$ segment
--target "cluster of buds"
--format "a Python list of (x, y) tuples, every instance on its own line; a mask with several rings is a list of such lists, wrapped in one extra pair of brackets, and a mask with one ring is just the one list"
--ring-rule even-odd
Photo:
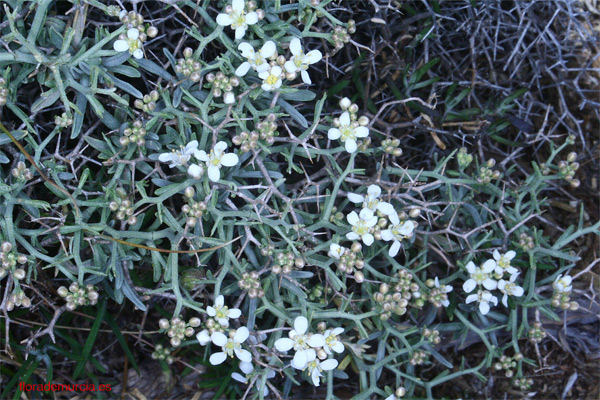
[(517, 361), (523, 360), (523, 355), (520, 353), (516, 353), (513, 357), (509, 357), (505, 355), (503, 355), (499, 358), (499, 362), (494, 363), (494, 369), (498, 371), (504, 370), (504, 373), (507, 378), (512, 378), (514, 374), (514, 369), (517, 365)]
[(184, 49), (183, 54), (184, 58), (177, 59), (177, 64), (175, 67), (176, 72), (185, 76), (189, 78), (191, 81), (196, 82), (200, 81), (201, 77), (200, 72), (202, 65), (193, 56), (193, 50), (188, 47)]
[(24, 162), (20, 161), (18, 161), (16, 168), (11, 169), (11, 173), (16, 179), (23, 180), (27, 181), (33, 178), (33, 175), (30, 169), (26, 168), (26, 164)]
[(420, 350), (416, 350), (412, 355), (409, 361), (410, 364), (414, 366), (423, 364), (427, 361), (428, 357), (428, 353), (424, 351)]
[(539, 322), (535, 322), (531, 328), (529, 329), (528, 334), (529, 341), (535, 344), (541, 343), (546, 336), (547, 336), (546, 332), (542, 329), (542, 324)]
[(205, 323), (204, 326), (208, 332), (209, 335), (211, 335), (215, 332), (219, 332), (224, 333), (226, 328), (228, 328), (228, 326), (222, 325), (216, 320), (213, 318), (208, 318)]
[(257, 132), (253, 131), (251, 132), (243, 131), (238, 135), (237, 135), (232, 138), (232, 142), (236, 145), (240, 146), (241, 153), (245, 153), (255, 149), (258, 147), (258, 141), (260, 136)]
[(134, 102), (134, 107), (139, 109), (146, 113), (153, 112), (156, 107), (156, 103), (159, 99), (159, 94), (157, 90), (153, 90), (148, 94), (144, 95), (142, 99), (136, 99)]
[(243, 273), (241, 278), (238, 282), (238, 286), (243, 290), (248, 292), (248, 296), (251, 298), (262, 298), (265, 294), (260, 281), (258, 273), (255, 271), (251, 271), (250, 273), (246, 272)]
[(263, 243), (263, 245), (261, 249), (261, 254), (266, 257), (267, 256), (272, 256), (274, 253), (275, 247), (274, 245), (270, 243), (266, 244)]
[(119, 14), (119, 18), (124, 25), (128, 29), (136, 29), (139, 33), (138, 39), (142, 44), (149, 38), (154, 38), (158, 33), (158, 29), (155, 27), (148, 24), (144, 24), (144, 19), (142, 15), (133, 11), (121, 10)]
[(65, 128), (73, 124), (73, 117), (65, 112), (60, 115), (61, 116), (56, 116), (54, 121), (56, 125), (62, 128)]
[(423, 293), (422, 300), (427, 300), (437, 308), (440, 308), (449, 304), (448, 293), (452, 290), (451, 286), (445, 285), (440, 285), (439, 282), (433, 279), (427, 279), (425, 283), (428, 288), (430, 288), (429, 293)]
[(569, 182), (572, 187), (575, 188), (579, 187), (580, 183), (579, 179), (574, 179), (574, 176), (579, 167), (579, 163), (575, 161), (577, 159), (577, 155), (574, 151), (568, 154), (568, 155), (566, 160), (561, 160), (558, 164), (559, 172), (559, 176), (568, 182)]
[(332, 206), (332, 211), (329, 218), (329, 221), (335, 224), (344, 224), (345, 222), (345, 218), (344, 214), (340, 211), (339, 212), (336, 206), (334, 206), (333, 208)]
[(165, 318), (159, 320), (159, 326), (160, 330), (166, 332), (170, 340), (170, 344), (174, 347), (178, 347), (184, 338), (193, 336), (195, 332), (194, 328), (199, 327), (201, 323), (200, 319), (196, 317), (192, 317), (187, 323), (180, 317), (176, 316), (169, 320)]
[(423, 331), (423, 335), (430, 343), (438, 345), (441, 342), (440, 335), (438, 330), (425, 328)]
[(492, 179), (496, 180), (500, 178), (501, 175), (499, 170), (492, 170), (496, 163), (495, 159), (489, 159), (485, 164), (481, 166), (479, 170), (479, 174), (476, 179), (478, 183), (485, 184), (490, 183)]
[(81, 288), (75, 281), (67, 288), (63, 286), (58, 288), (57, 293), (67, 301), (66, 308), (71, 311), (75, 310), (79, 306), (85, 306), (97, 304), (99, 296), (96, 287), (90, 284), (86, 285), (85, 288)]
[(109, 209), (116, 213), (116, 218), (121, 221), (126, 221), (130, 225), (134, 225), (137, 221), (137, 217), (133, 215), (134, 213), (133, 203), (123, 188), (120, 187), (115, 190), (117, 195), (114, 200), (109, 203)]
[(526, 391), (531, 389), (533, 385), (534, 382), (532, 378), (528, 378), (522, 377), (514, 380), (513, 385), (515, 387), (519, 389), (519, 390)]
[(263, 120), (259, 121), (256, 125), (254, 130), (250, 132), (244, 131), (238, 135), (234, 136), (232, 140), (234, 144), (240, 146), (241, 151), (245, 153), (257, 148), (259, 139), (270, 145), (274, 143), (274, 137), (277, 136), (278, 123), (276, 122), (277, 118), (275, 114), (271, 113)]
[(10, 270), (13, 279), (18, 281), (24, 278), (26, 274), (24, 268), (17, 268), (17, 264), (23, 265), (28, 261), (26, 256), (12, 251), (13, 245), (9, 242), (3, 242), (0, 246), (0, 279), (7, 275)]
[(7, 81), (4, 77), (0, 76), (0, 106), (2, 106), (6, 104), (8, 95)]
[[(398, 272), (397, 276), (399, 280), (391, 289), (389, 284), (384, 283), (380, 284), (379, 291), (373, 294), (373, 298), (382, 311), (380, 317), (383, 321), (391, 318), (392, 314), (403, 315), (407, 312), (410, 300), (414, 299), (416, 307), (420, 307), (424, 304), (419, 290), (419, 286), (413, 281), (413, 274), (403, 269)], [(389, 292), (392, 288), (393, 292)]]
[(196, 225), (198, 221), (202, 216), (207, 207), (206, 203), (202, 201), (198, 201), (194, 200), (195, 192), (194, 188), (190, 186), (186, 188), (184, 193), (187, 204), (182, 206), (182, 211), (187, 217), (186, 222), (187, 226), (192, 227)]
[(342, 49), (346, 43), (350, 42), (350, 34), (355, 33), (356, 29), (355, 21), (351, 19), (347, 24), (347, 28), (340, 26), (336, 26), (332, 35), (332, 39), (335, 47), (332, 53), (332, 55), (336, 53)]
[(319, 284), (314, 285), (312, 289), (308, 294), (308, 299), (313, 302), (318, 302), (323, 305), (327, 304), (326, 298), (333, 293), (332, 287), (324, 287), (322, 283), (317, 283)]
[(144, 137), (147, 132), (142, 121), (138, 120), (133, 121), (135, 122), (129, 124), (129, 127), (125, 128), (123, 132), (124, 137), (123, 135), (120, 139), (120, 145), (126, 146), (131, 143), (135, 144), (139, 147), (145, 146), (145, 141)]
[(362, 271), (365, 265), (361, 252), (362, 246), (359, 242), (354, 242), (350, 248), (350, 249), (335, 245), (330, 246), (329, 256), (334, 257), (336, 260), (338, 271), (342, 274), (353, 275), (357, 283), (361, 283), (364, 282), (364, 275)]
[(157, 360), (164, 361), (168, 364), (172, 364), (174, 362), (174, 358), (170, 354), (172, 350), (173, 349), (167, 348), (165, 348), (160, 344), (155, 347), (154, 351), (151, 356), (152, 358)]
[(572, 291), (572, 277), (568, 275), (562, 276), (562, 274), (557, 277), (557, 278), (553, 284), (554, 293), (551, 299), (551, 303), (553, 307), (560, 308), (564, 310), (568, 310), (575, 311), (579, 308), (579, 304), (575, 301), (570, 301), (570, 295)]
[[(314, 10), (312, 8), (306, 7), (302, 9), (301, 9), (298, 15), (298, 19), (301, 23), (306, 24), (311, 20), (313, 13), (315, 13), (316, 17), (320, 18), (324, 16), (323, 12), (320, 9)], [(309, 4), (313, 7), (318, 7), (320, 4), (320, 0), (311, 0)]]
[(281, 252), (276, 255), (272, 269), (273, 274), (280, 274), (289, 275), (292, 271), (294, 267), (301, 269), (305, 266), (305, 261), (300, 257), (295, 257), (292, 251), (287, 252)]
[(233, 104), (235, 101), (235, 96), (233, 92), (233, 88), (239, 86), (240, 82), (239, 78), (236, 76), (227, 76), (222, 72), (220, 71), (215, 74), (211, 73), (206, 75), (206, 79), (208, 83), (207, 87), (211, 87), (213, 97), (217, 98), (223, 96), (223, 100), (225, 104)]
[(472, 163), (473, 159), (473, 155), (472, 155), (467, 152), (467, 148), (463, 147), (461, 147), (458, 152), (457, 155), (457, 160), (460, 171), (465, 169)]
[(535, 246), (534, 239), (526, 233), (522, 233), (519, 235), (519, 239), (518, 246), (525, 252), (532, 250)]
[(31, 306), (31, 302), (30, 298), (26, 296), (22, 290), (17, 290), (12, 293), (8, 300), (6, 304), (6, 311), (12, 311), (15, 306), (20, 307), (28, 308)]
[(401, 148), (399, 148), (400, 142), (400, 140), (396, 139), (385, 139), (381, 142), (381, 146), (385, 152), (393, 156), (397, 157), (401, 156), (403, 152)]

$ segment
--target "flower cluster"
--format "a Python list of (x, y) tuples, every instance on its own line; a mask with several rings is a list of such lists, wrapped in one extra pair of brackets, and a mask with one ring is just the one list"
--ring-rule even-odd
[(264, 11), (256, 8), (256, 1), (248, 1), (247, 3), (243, 0), (232, 0), (232, 4), (225, 7), (225, 12), (218, 15), (216, 21), (218, 25), (225, 26), (230, 26), (235, 32), (235, 38), (238, 40), (243, 38), (249, 25), (255, 25), (260, 19), (264, 18)]
[(159, 320), (159, 327), (161, 331), (166, 332), (170, 339), (170, 344), (174, 347), (178, 347), (184, 338), (193, 336), (195, 332), (194, 328), (199, 327), (201, 322), (199, 318), (193, 317), (186, 323), (181, 317), (175, 316), (170, 321), (165, 318)]
[(373, 310), (381, 313), (379, 317), (382, 320), (387, 320), (395, 314), (400, 316), (406, 314), (408, 308), (411, 301), (413, 301), (414, 306), (420, 308), (424, 304), (418, 283), (413, 281), (413, 274), (402, 268), (396, 275), (398, 281), (391, 286), (386, 283), (380, 284), (378, 291), (373, 294), (373, 299), (375, 303)]
[(6, 311), (12, 311), (16, 305), (18, 307), (29, 308), (31, 305), (31, 300), (23, 291), (19, 289), (15, 289), (8, 299), (6, 303)]
[(402, 149), (398, 146), (400, 146), (400, 140), (396, 139), (384, 139), (381, 143), (381, 147), (382, 147), (384, 151), (392, 156), (397, 157), (401, 156), (403, 152)]
[(56, 125), (62, 128), (65, 128), (73, 124), (73, 117), (65, 112), (60, 115), (61, 116), (56, 116), (54, 121)]
[(114, 198), (109, 204), (108, 206), (110, 210), (116, 213), (115, 216), (119, 221), (126, 221), (128, 225), (133, 225), (137, 222), (137, 218), (134, 214), (133, 202), (127, 193), (123, 188), (118, 187), (115, 192), (116, 196)]
[(575, 174), (579, 167), (579, 163), (576, 161), (577, 157), (577, 153), (572, 152), (567, 155), (567, 160), (561, 160), (558, 164), (558, 173), (565, 181), (569, 182), (572, 187), (575, 188), (579, 187), (580, 183), (579, 179), (574, 179)]
[(211, 88), (211, 92), (214, 98), (218, 98), (223, 96), (223, 100), (225, 104), (233, 104), (235, 101), (235, 95), (233, 92), (233, 88), (239, 86), (240, 82), (239, 78), (235, 76), (230, 77), (225, 75), (223, 72), (219, 71), (216, 74), (210, 73), (206, 75), (206, 81), (208, 82), (206, 86)]
[(128, 127), (123, 130), (123, 135), (120, 139), (120, 145), (126, 146), (131, 143), (136, 144), (139, 148), (145, 145), (145, 138), (147, 132), (142, 121), (136, 120), (132, 123), (130, 123)]
[(198, 82), (201, 78), (200, 74), (201, 66), (200, 62), (196, 60), (193, 56), (193, 50), (188, 47), (183, 50), (183, 58), (178, 59), (175, 68), (176, 73), (181, 74), (189, 78), (193, 82)]
[(204, 346), (211, 340), (211, 335), (217, 332), (224, 332), (224, 329), (229, 327), (229, 319), (238, 319), (241, 315), (241, 311), (236, 308), (231, 308), (231, 309), (224, 305), (224, 295), (220, 295), (215, 298), (215, 302), (214, 306), (208, 306), (206, 311), (210, 318), (205, 322), (206, 329), (205, 329), (198, 333), (196, 337), (200, 344)]
[(25, 270), (22, 268), (17, 268), (17, 264), (24, 265), (27, 261), (27, 256), (12, 251), (13, 247), (10, 242), (4, 241), (0, 246), (0, 280), (9, 273), (7, 272), (11, 272), (13, 279), (18, 280), (16, 281), (23, 279), (25, 276)]
[(143, 43), (149, 38), (155, 37), (158, 33), (157, 27), (145, 25), (143, 16), (133, 11), (127, 12), (126, 10), (122, 10), (119, 15), (121, 21), (128, 29), (126, 34), (121, 34), (115, 42), (113, 47), (115, 51), (121, 52), (128, 51), (137, 59), (143, 58)]
[(88, 283), (85, 288), (81, 288), (75, 281), (67, 288), (63, 286), (58, 288), (57, 292), (61, 297), (65, 298), (67, 302), (66, 306), (68, 310), (73, 311), (79, 306), (96, 305), (99, 297), (96, 287)]
[(485, 164), (480, 167), (478, 176), (476, 176), (476, 180), (480, 183), (487, 184), (491, 182), (491, 180), (496, 180), (500, 178), (501, 174), (499, 170), (492, 170), (496, 163), (495, 159), (489, 159)]
[(500, 357), (498, 362), (494, 363), (494, 369), (498, 371), (502, 371), (503, 370), (506, 377), (509, 378), (513, 377), (514, 373), (514, 370), (517, 366), (517, 361), (523, 360), (523, 355), (520, 353), (516, 353), (513, 357), (509, 357), (505, 355), (503, 355)]
[(275, 343), (275, 348), (279, 351), (286, 352), (292, 349), (296, 352), (290, 365), (295, 369), (303, 370), (308, 369), (308, 373), (314, 385), (319, 386), (323, 371), (331, 370), (337, 367), (338, 361), (327, 356), (344, 352), (344, 346), (340, 341), (338, 335), (344, 332), (344, 328), (327, 329), (323, 334), (316, 334), (308, 332), (309, 325), (306, 317), (300, 316), (294, 320), (294, 328), (289, 333), (287, 338), (278, 339)]
[(134, 102), (134, 107), (139, 109), (146, 113), (153, 112), (156, 107), (156, 103), (159, 99), (159, 94), (157, 90), (153, 90), (148, 94), (144, 95), (142, 99), (136, 99)]
[(197, 201), (194, 199), (195, 193), (195, 189), (190, 186), (185, 189), (184, 194), (184, 199), (187, 203), (182, 206), (181, 210), (186, 216), (186, 224), (188, 227), (192, 227), (196, 225), (206, 209), (208, 205), (203, 201)]
[(433, 304), (436, 308), (444, 307), (448, 307), (450, 303), (447, 294), (453, 290), (453, 287), (449, 285), (441, 285), (437, 276), (433, 279), (427, 279), (426, 284), (430, 289), (429, 293), (425, 296), (429, 302)]
[(359, 138), (367, 138), (369, 134), (369, 130), (367, 126), (369, 123), (369, 119), (364, 116), (358, 118), (357, 114), (358, 110), (358, 106), (354, 104), (347, 98), (340, 99), (340, 106), (343, 112), (339, 118), (334, 118), (333, 123), (333, 128), (328, 129), (328, 138), (331, 140), (335, 140), (340, 139), (343, 144), (344, 142), (345, 150), (349, 153), (354, 153), (363, 144), (358, 141)]
[(11, 173), (13, 177), (19, 180), (23, 180), (27, 181), (32, 179), (33, 178), (33, 174), (29, 168), (27, 168), (25, 163), (21, 161), (19, 161), (16, 167), (11, 170)]
[(159, 344), (155, 347), (154, 351), (151, 355), (152, 359), (156, 359), (161, 361), (165, 361), (167, 364), (171, 364), (175, 361), (174, 360), (173, 356), (170, 354), (172, 350), (171, 348), (166, 348)]
[[(198, 150), (198, 142), (194, 139), (184, 147), (183, 146), (178, 150), (174, 150), (170, 153), (161, 153), (158, 158), (160, 162), (170, 162), (169, 168), (173, 168), (177, 166), (186, 166), (193, 155), (197, 160), (205, 162), (208, 176), (211, 181), (216, 182), (220, 179), (220, 170), (222, 166), (234, 166), (238, 163), (239, 159), (237, 155), (232, 153), (225, 153), (228, 144), (220, 140), (208, 154), (203, 150)], [(204, 174), (205, 168), (202, 164), (191, 164), (187, 170), (188, 174), (195, 179), (199, 179)]]
[(553, 284), (554, 292), (552, 298), (552, 306), (566, 310), (570, 309), (574, 311), (579, 308), (579, 304), (574, 301), (570, 301), (570, 295), (572, 291), (572, 277), (568, 275), (563, 275), (558, 275)]
[(289, 275), (292, 271), (294, 267), (300, 269), (302, 269), (305, 265), (305, 261), (300, 257), (295, 257), (293, 252), (290, 251), (286, 252), (280, 252), (275, 256), (274, 263), (272, 267), (272, 273), (277, 274)]
[(343, 274), (354, 275), (356, 282), (361, 283), (364, 281), (364, 273), (361, 271), (364, 267), (365, 263), (361, 255), (362, 246), (358, 242), (354, 242), (349, 249), (334, 243), (330, 244), (330, 248), (328, 254), (331, 257), (337, 260), (337, 269)]
[[(503, 294), (502, 303), (505, 307), (508, 307), (508, 296), (521, 297), (524, 293), (524, 289), (516, 284), (515, 281), (519, 274), (519, 271), (511, 265), (511, 261), (517, 254), (512, 250), (502, 255), (495, 249), (493, 253), (493, 259), (488, 259), (481, 267), (477, 267), (472, 261), (467, 264), (466, 268), (469, 273), (470, 277), (463, 285), (463, 289), (466, 293), (470, 293), (477, 288), (477, 293), (469, 295), (466, 299), (467, 304), (475, 301), (479, 303), (479, 311), (484, 315), (488, 313), (490, 309), (490, 303), (496, 306), (499, 300), (489, 291), (497, 289)], [(504, 279), (508, 274), (508, 280)]]
[(247, 291), (250, 298), (260, 298), (264, 297), (265, 293), (262, 287), (259, 277), (258, 272), (254, 271), (249, 272), (251, 273), (245, 272), (243, 273), (241, 278), (238, 282), (238, 286), (244, 291)]

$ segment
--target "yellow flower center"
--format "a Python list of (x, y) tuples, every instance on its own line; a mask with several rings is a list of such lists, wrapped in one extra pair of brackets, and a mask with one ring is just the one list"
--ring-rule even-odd
[(353, 226), (352, 230), (357, 234), (361, 236), (367, 233), (368, 233), (369, 229), (366, 225), (366, 221), (360, 220), (359, 220), (355, 226)]
[(349, 126), (344, 126), (346, 127), (340, 127), (341, 139), (343, 141), (350, 139), (356, 140), (355, 130), (353, 127)]
[(237, 12), (232, 12), (230, 15), (233, 21), (231, 26), (234, 28), (237, 28), (245, 25), (245, 14), (246, 13), (242, 12), (239, 14), (235, 13)]
[(268, 76), (265, 81), (266, 83), (272, 86), (276, 84), (279, 79), (279, 77), (271, 74), (271, 75)]

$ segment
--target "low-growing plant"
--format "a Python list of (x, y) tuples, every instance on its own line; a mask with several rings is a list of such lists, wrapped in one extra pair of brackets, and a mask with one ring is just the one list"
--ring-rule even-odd
[[(538, 228), (550, 201), (544, 196), (550, 186), (578, 187), (574, 136), (547, 142), (547, 161), (530, 165), (531, 174), (519, 181), (510, 177), (516, 169), (467, 146), (436, 153), (432, 170), (411, 168), (410, 152), (402, 149), (398, 138), (373, 126), (385, 107), (407, 106), (432, 125), (505, 113), (523, 89), (485, 109), (459, 109), (468, 89), (456, 94), (456, 84), (446, 89), (444, 101), (439, 105), (419, 91), (436, 82), (435, 77), (422, 80), (437, 60), (419, 66), (407, 65), (397, 100), (379, 109), (371, 101), (365, 110), (349, 97), (320, 94), (316, 90), (339, 50), (353, 43), (356, 22), (341, 18), (333, 1), (171, 1), (110, 5), (93, 0), (66, 2), (11, 0), (3, 4), (0, 33), (4, 49), (0, 54), (1, 177), (0, 262), (3, 358), (14, 359), (1, 367), (4, 385), (0, 397), (20, 396), (19, 382), (37, 384), (59, 379), (53, 371), (66, 359), (72, 380), (86, 379), (97, 384), (111, 376), (95, 345), (106, 331), (114, 336), (130, 366), (138, 371), (139, 349), (162, 365), (155, 374), (170, 374), (176, 364), (188, 372), (204, 368), (195, 388), (214, 388), (214, 397), (284, 398), (309, 392), (318, 398), (341, 398), (340, 385), (351, 390), (354, 399), (443, 397), (442, 384), (471, 376), (483, 382), (500, 372), (520, 390), (531, 388), (536, 361), (523, 355), (524, 342), (539, 343), (546, 336), (540, 317), (558, 321), (580, 305), (570, 297), (577, 276), (570, 272), (580, 259), (572, 243), (586, 234), (600, 234), (600, 222), (586, 222), (583, 206), (577, 225), (564, 225), (555, 237)], [(484, 345), (486, 355), (477, 360), (448, 350)], [(69, 328), (83, 325), (89, 327), (87, 336), (71, 336)], [(495, 124), (488, 132), (497, 136), (506, 125)], [(140, 334), (126, 330), (122, 324), (135, 324)], [(155, 14), (174, 18), (173, 27)]]

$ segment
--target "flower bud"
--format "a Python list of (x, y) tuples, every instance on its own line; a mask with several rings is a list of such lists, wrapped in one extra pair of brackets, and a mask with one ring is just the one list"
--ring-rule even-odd
[(354, 274), (355, 280), (357, 283), (361, 283), (364, 282), (364, 274), (360, 271), (356, 271)]
[(7, 253), (11, 251), (12, 249), (12, 244), (9, 242), (3, 242), (0, 247), (2, 251), (2, 252)]
[(14, 279), (19, 280), (23, 279), (25, 276), (25, 272), (24, 270), (19, 268), (19, 269), (14, 270), (13, 275)]
[(164, 318), (159, 320), (159, 325), (160, 329), (168, 329), (170, 325), (169, 321), (166, 319)]

